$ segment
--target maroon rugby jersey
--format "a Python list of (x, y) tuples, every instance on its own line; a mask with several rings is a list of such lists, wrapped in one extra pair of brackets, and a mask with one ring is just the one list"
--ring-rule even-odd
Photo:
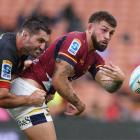
[(88, 46), (86, 38), (86, 33), (84, 32), (71, 32), (62, 37), (61, 37), (58, 39), (47, 49), (45, 51), (42, 55), (33, 61), (33, 64), (21, 74), (21, 77), (30, 78), (35, 80), (41, 85), (49, 92), (51, 92), (51, 89), (53, 89), (51, 85), (51, 78), (53, 74), (55, 63), (55, 59), (59, 58), (67, 62), (73, 66), (75, 71), (75, 75), (73, 77), (69, 77), (70, 81), (71, 80), (75, 79), (81, 76), (87, 71), (89, 70), (90, 73), (95, 77), (97, 71), (99, 66), (102, 65), (104, 65), (104, 61), (102, 58), (96, 51), (88, 52)]

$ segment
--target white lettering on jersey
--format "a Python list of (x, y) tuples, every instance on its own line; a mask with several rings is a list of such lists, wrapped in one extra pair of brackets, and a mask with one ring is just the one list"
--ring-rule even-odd
[(1, 74), (1, 78), (8, 80), (11, 80), (11, 76), (12, 66), (12, 62), (8, 60), (3, 60), (2, 65)]
[(73, 40), (70, 45), (68, 49), (68, 52), (73, 55), (75, 56), (80, 48), (81, 44), (80, 40), (76, 39), (73, 39)]

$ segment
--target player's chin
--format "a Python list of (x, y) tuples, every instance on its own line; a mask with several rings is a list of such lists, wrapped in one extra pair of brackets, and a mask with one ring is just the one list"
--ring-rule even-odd
[(98, 49), (98, 51), (102, 52), (106, 50), (107, 46), (108, 45), (101, 45)]
[(35, 58), (39, 56), (42, 52), (40, 51), (36, 51), (31, 54), (34, 58)]

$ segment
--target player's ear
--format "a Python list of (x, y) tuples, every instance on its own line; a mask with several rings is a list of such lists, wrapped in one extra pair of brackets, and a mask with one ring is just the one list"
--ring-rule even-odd
[(88, 23), (87, 28), (89, 34), (92, 33), (92, 32), (94, 28), (93, 23)]
[(23, 30), (21, 34), (22, 38), (25, 39), (28, 37), (29, 37), (29, 32), (25, 30)]

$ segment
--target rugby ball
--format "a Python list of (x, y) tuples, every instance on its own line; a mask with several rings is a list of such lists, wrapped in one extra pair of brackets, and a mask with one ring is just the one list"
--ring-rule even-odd
[(129, 86), (133, 93), (137, 93), (140, 94), (140, 65), (138, 66), (132, 71), (129, 82)]

